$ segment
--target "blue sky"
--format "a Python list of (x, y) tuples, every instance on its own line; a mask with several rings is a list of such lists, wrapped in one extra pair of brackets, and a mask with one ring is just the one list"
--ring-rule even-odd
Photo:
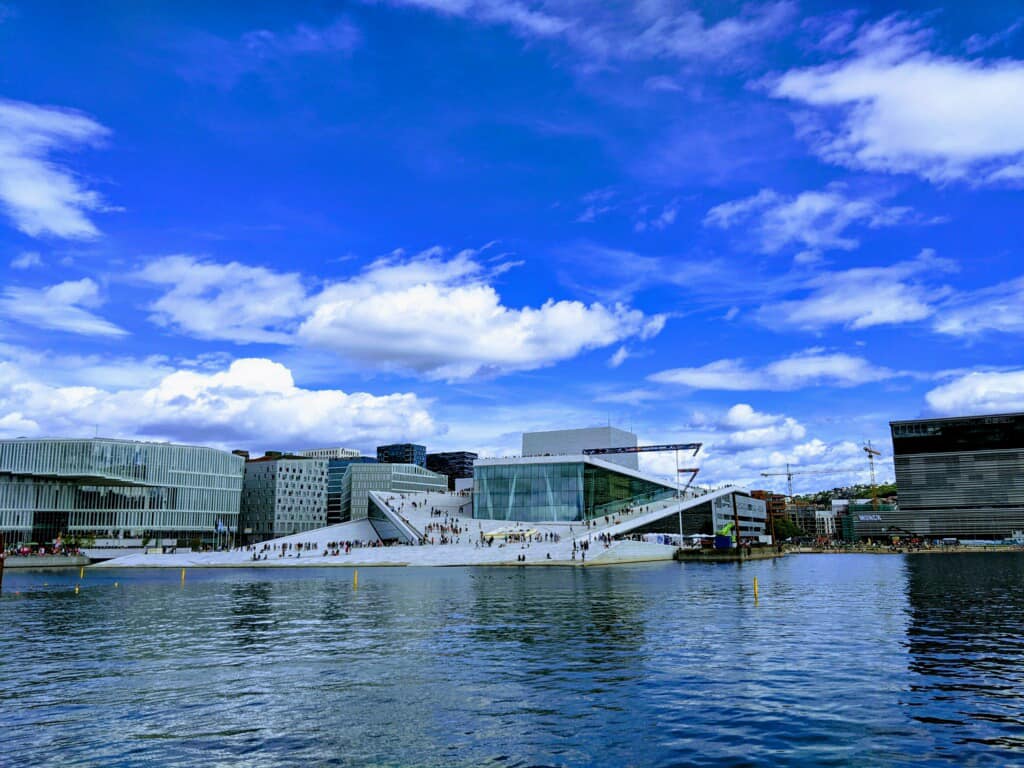
[[(348, 3), (198, 3), (5, 3), (0, 16), (0, 437), (96, 434), (202, 443), (255, 450), (344, 445), (370, 450), (379, 442), (412, 439), (437, 449), (514, 454), (522, 430), (604, 424), (633, 428), (644, 442), (704, 441), (701, 481), (770, 485), (758, 474), (788, 462), (837, 474), (804, 478), (798, 489), (866, 480), (865, 440), (889, 450), (889, 419), (1024, 409), (1024, 261), (1021, 257), (1021, 188), (1024, 183), (1024, 12), (1015, 4), (762, 3), (380, 0)], [(646, 456), (648, 469), (671, 473), (671, 456)]]

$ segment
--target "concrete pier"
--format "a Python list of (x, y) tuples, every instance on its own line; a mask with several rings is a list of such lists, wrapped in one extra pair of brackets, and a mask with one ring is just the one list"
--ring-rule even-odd
[(764, 547), (747, 550), (742, 548), (738, 549), (688, 549), (680, 548), (675, 551), (674, 560), (682, 562), (738, 562), (771, 559), (784, 556), (784, 553), (780, 552), (773, 548)]

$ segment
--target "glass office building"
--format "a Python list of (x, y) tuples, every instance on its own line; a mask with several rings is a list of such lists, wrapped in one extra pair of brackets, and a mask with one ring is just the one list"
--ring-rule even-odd
[(348, 466), (343, 477), (341, 487), (341, 521), (367, 519), (369, 506), (368, 498), (370, 491), (402, 493), (447, 492), (448, 488), (447, 478), (414, 464), (378, 463), (355, 463)]
[(455, 490), (455, 479), (472, 479), (474, 462), (479, 458), (477, 453), (465, 451), (445, 452), (426, 454), (426, 469), (447, 476), (450, 490)]
[(94, 439), (21, 439), (0, 441), (0, 527), (10, 540), (48, 542), (60, 535), (86, 537), (157, 537), (185, 542), (213, 540), (216, 528), (236, 528), (245, 460), (226, 452), (203, 447), (98, 438)]
[(478, 461), (474, 468), (474, 518), (532, 522), (573, 522), (613, 514), (628, 506), (646, 503), (672, 497), (676, 492), (676, 488), (655, 478), (589, 457), (558, 456), (515, 459), (497, 459)]
[(1024, 413), (891, 422), (896, 480), (898, 488), (898, 509), (880, 515), (887, 533), (910, 533), (927, 538), (1003, 539), (1024, 528)]
[(328, 460), (327, 481), (327, 501), (326, 524), (332, 525), (348, 521), (350, 517), (350, 509), (345, 509), (343, 503), (343, 494), (344, 478), (348, 467), (352, 464), (376, 464), (377, 460), (373, 457), (357, 456), (348, 458), (337, 458)]
[(426, 468), (426, 447), (422, 445), (409, 443), (401, 443), (377, 446), (377, 462), (382, 463), (412, 464)]

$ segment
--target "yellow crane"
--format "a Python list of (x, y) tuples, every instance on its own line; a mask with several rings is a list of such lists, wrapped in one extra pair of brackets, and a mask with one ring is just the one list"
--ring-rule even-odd
[(870, 468), (870, 472), (872, 495), (872, 507), (876, 512), (878, 508), (878, 502), (875, 467), (875, 456), (881, 456), (881, 452), (873, 448), (869, 440), (863, 448), (869, 460)]

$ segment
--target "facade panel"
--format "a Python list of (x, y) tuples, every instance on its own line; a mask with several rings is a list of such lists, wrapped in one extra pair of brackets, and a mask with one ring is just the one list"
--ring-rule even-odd
[[(580, 455), (584, 449), (630, 447), (637, 447), (637, 438), (635, 434), (620, 429), (609, 427), (591, 428), (522, 433), (522, 456), (567, 455)], [(603, 460), (618, 464), (634, 470), (638, 469), (638, 454), (602, 455)]]
[(327, 503), (328, 459), (296, 457), (281, 457), (272, 459), (259, 459), (246, 462), (239, 523), (243, 536), (249, 541), (261, 541), (319, 528), (326, 525)]
[(244, 459), (212, 448), (98, 438), (61, 440), (57, 439), (0, 441), (0, 526), (10, 535), (43, 543), (61, 535), (117, 538), (158, 536), (163, 538), (208, 539), (219, 526), (234, 527), (237, 523)]
[(891, 422), (899, 508), (885, 515), (889, 527), (929, 538), (1003, 539), (1017, 530), (1024, 530), (1024, 413)]

